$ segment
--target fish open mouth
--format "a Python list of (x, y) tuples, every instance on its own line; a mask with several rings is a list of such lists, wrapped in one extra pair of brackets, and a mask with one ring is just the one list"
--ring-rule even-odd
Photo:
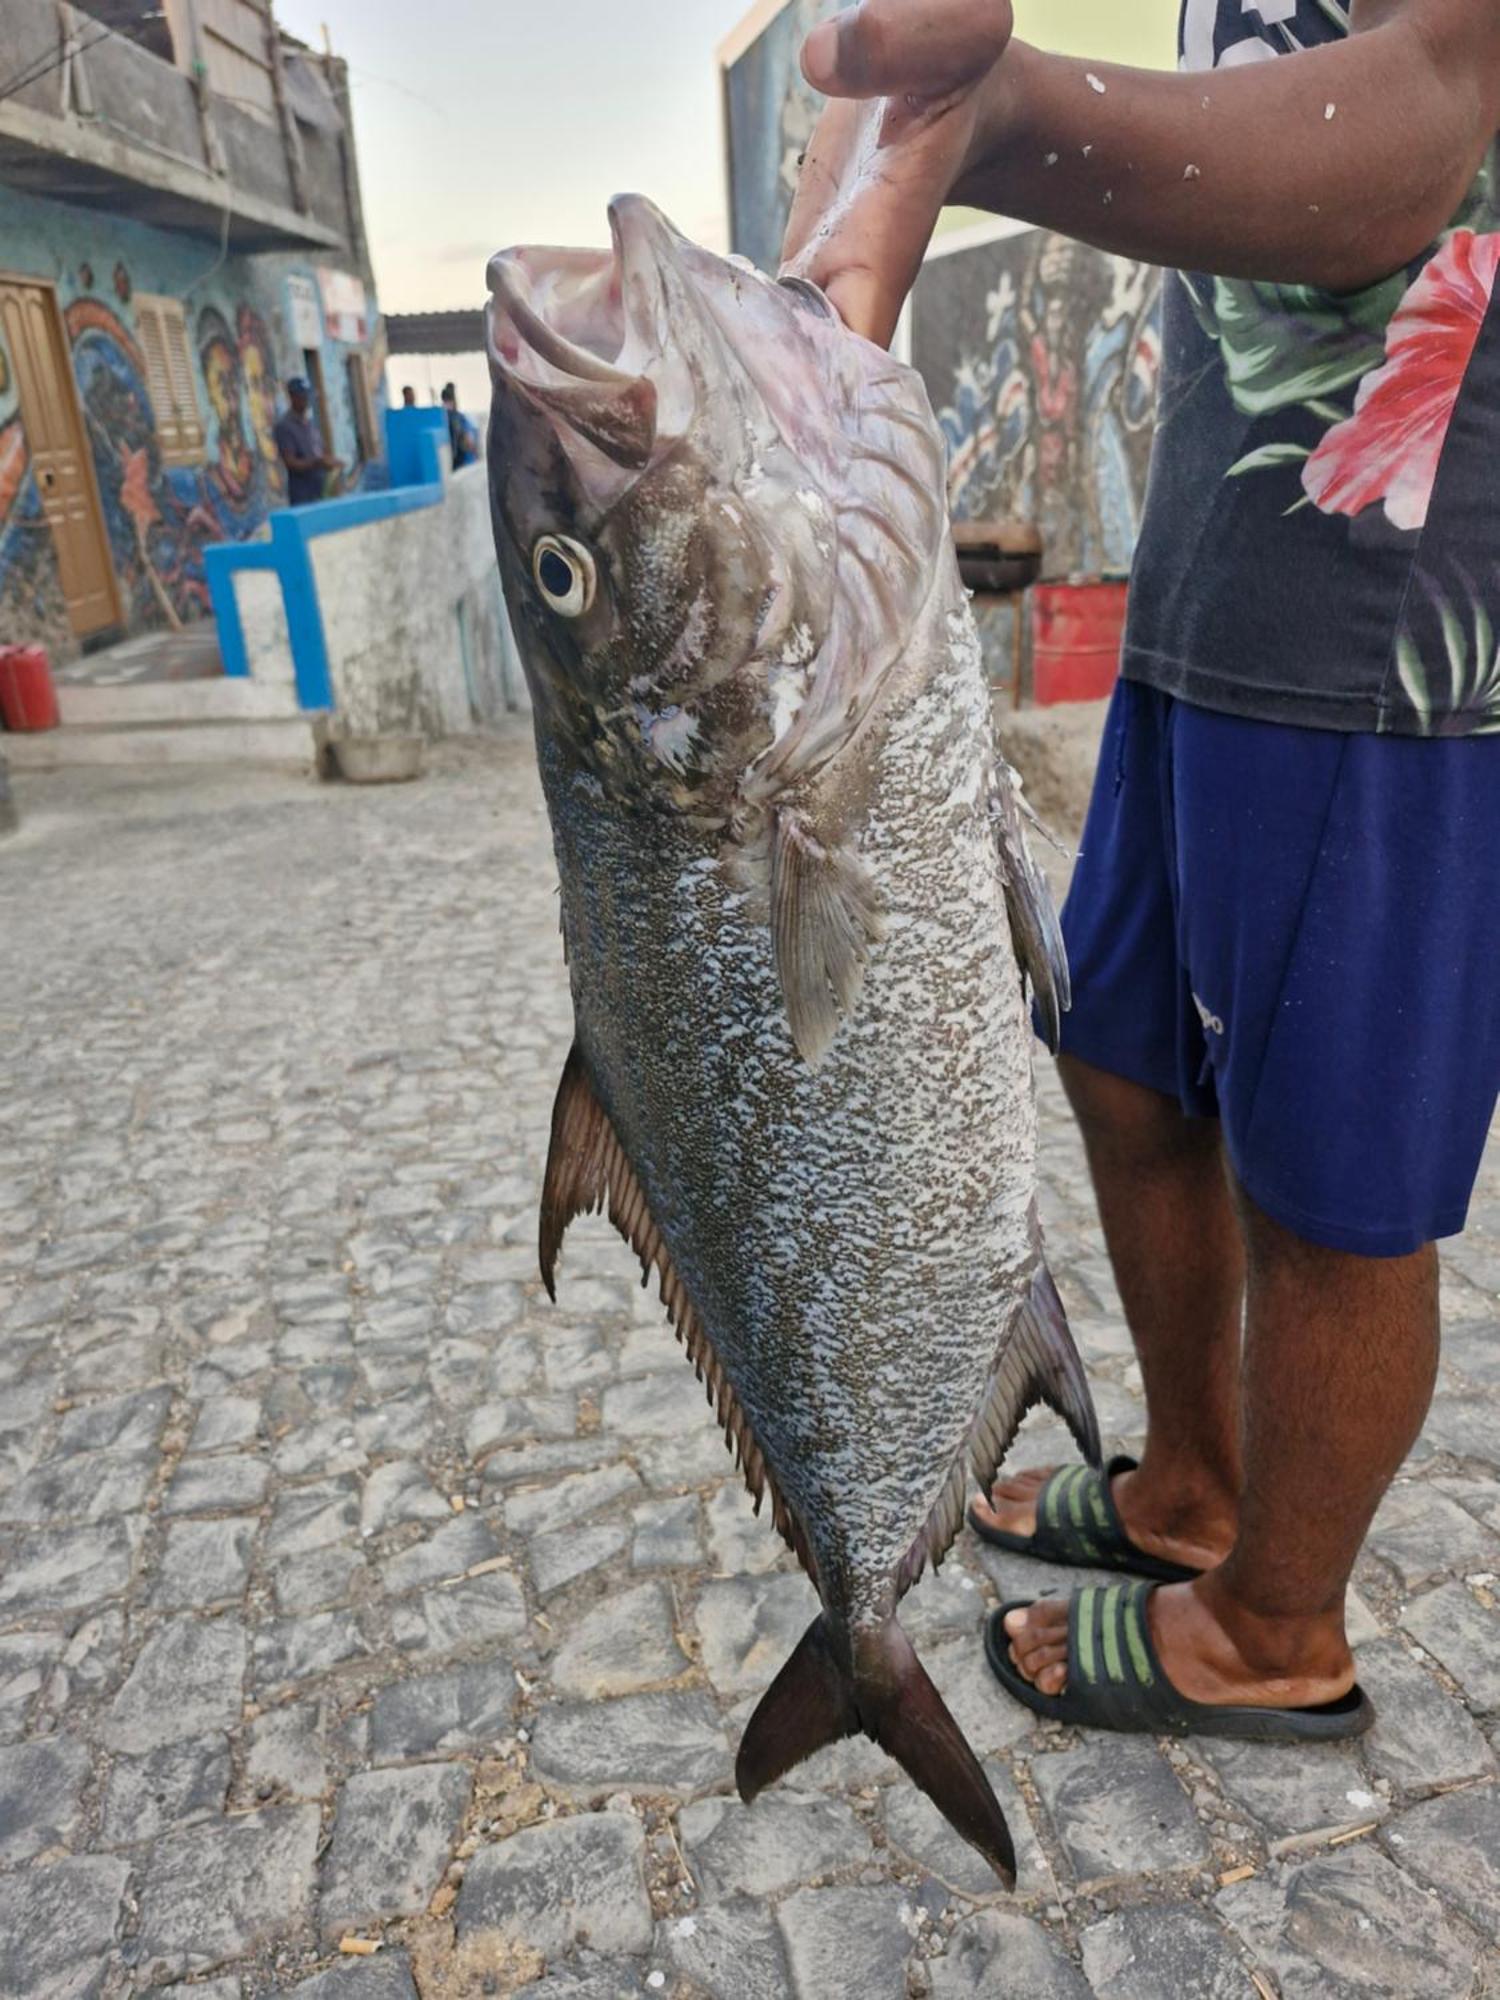
[(683, 240), (654, 206), (640, 195), (625, 195), (610, 203), (611, 249), (592, 250), (526, 247), (502, 251), (491, 260), (488, 271), (490, 292), (489, 333), (492, 366), (519, 385), (537, 389), (589, 382), (620, 387), (640, 381), (662, 349), (665, 331), (664, 265)]

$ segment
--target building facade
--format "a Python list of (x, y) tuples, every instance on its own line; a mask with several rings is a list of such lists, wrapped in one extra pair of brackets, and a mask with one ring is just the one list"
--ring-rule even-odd
[(344, 491), (383, 484), (384, 346), (363, 227), (345, 67), (280, 33), (269, 0), (96, 0), (78, 7), (47, 0), (0, 0), (0, 572), (0, 642), (41, 641), (59, 656), (119, 634), (178, 628), (210, 612), (203, 548), (259, 535), (286, 491), (272, 432), (289, 374), (306, 374)]

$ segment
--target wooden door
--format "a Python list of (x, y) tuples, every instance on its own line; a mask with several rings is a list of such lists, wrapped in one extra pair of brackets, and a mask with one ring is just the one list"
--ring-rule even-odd
[(0, 280), (0, 327), (16, 376), (23, 423), (32, 467), (57, 554), (61, 583), (73, 632), (81, 639), (121, 623), (119, 598), (92, 465), (87, 447), (64, 331), (53, 287), (38, 281)]

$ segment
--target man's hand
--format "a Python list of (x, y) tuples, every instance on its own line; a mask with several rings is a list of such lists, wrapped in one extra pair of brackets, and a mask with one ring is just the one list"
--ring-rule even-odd
[(970, 159), (978, 122), (978, 93), (1007, 48), (1012, 30), (1011, 0), (867, 0), (814, 29), (803, 46), (802, 67), (809, 82), (832, 99), (818, 121), (806, 153), (784, 247), (783, 272), (821, 285), (850, 328), (883, 345), (889, 342), (943, 206)]

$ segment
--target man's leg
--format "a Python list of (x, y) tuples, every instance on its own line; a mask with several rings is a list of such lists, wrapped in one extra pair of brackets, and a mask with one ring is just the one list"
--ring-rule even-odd
[[(1221, 1561), (1234, 1541), (1240, 1480), (1239, 1378), (1244, 1267), (1242, 1239), (1223, 1165), (1217, 1121), (1187, 1117), (1175, 1100), (1066, 1056), (1060, 1070), (1083, 1134), (1106, 1242), (1141, 1367), (1149, 1425), (1139, 1471), (1117, 1478), (1113, 1495), (1134, 1544), (1150, 1554), (1202, 1569)], [(1047, 1471), (1003, 1478), (977, 1510), (1005, 1532), (1028, 1536), (1035, 1527), (1037, 1494)]]
[[(1179, 1692), (1197, 1700), (1301, 1707), (1337, 1698), (1353, 1686), (1354, 1670), (1344, 1630), (1344, 1599), (1349, 1576), (1378, 1504), (1421, 1428), (1434, 1386), (1438, 1354), (1437, 1257), (1431, 1245), (1407, 1257), (1378, 1260), (1312, 1246), (1271, 1221), (1240, 1198), (1249, 1255), (1243, 1400), (1246, 1471), (1238, 1538), (1224, 1564), (1196, 1582), (1159, 1589), (1150, 1599), (1152, 1632), (1165, 1669)], [(1058, 1693), (1066, 1680), (1067, 1604), (1050, 1600), (1008, 1620), (1013, 1653), (1022, 1670), (1045, 1692)]]

